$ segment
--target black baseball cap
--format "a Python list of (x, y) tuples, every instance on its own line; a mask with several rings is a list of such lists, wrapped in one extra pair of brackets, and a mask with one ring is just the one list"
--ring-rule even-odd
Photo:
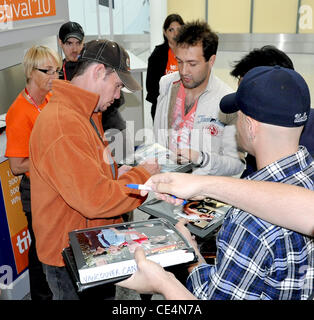
[(74, 38), (78, 39), (79, 41), (83, 41), (84, 37), (84, 33), (83, 29), (79, 23), (69, 21), (61, 26), (59, 32), (59, 37), (62, 42), (65, 43), (68, 39), (73, 37)]
[(130, 59), (128, 54), (124, 48), (116, 42), (110, 41), (106, 39), (100, 40), (93, 40), (85, 44), (85, 45), (78, 60), (90, 60), (98, 62), (114, 69), (117, 73), (120, 79), (123, 83), (126, 88), (132, 92), (136, 91), (141, 90), (141, 87), (135, 79), (131, 76), (130, 67)]
[(285, 127), (297, 127), (302, 126), (307, 122), (309, 115), (311, 102), (309, 89), (305, 81), (301, 75), (294, 70), (277, 66), (272, 67), (268, 66), (261, 66), (252, 69), (245, 74), (238, 88), (237, 92), (227, 95), (220, 100), (220, 110), (225, 113), (232, 113), (240, 110), (246, 115), (260, 122)]

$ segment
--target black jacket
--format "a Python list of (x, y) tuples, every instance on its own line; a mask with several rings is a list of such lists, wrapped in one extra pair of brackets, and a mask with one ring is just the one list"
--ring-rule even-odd
[[(63, 60), (63, 63), (62, 67), (64, 66), (65, 67), (66, 79), (69, 81), (71, 81), (73, 77), (75, 68), (76, 68), (77, 62), (67, 61)], [(62, 72), (59, 78), (61, 79), (65, 79), (64, 72), (63, 68), (62, 68)]]
[(154, 119), (158, 95), (159, 97), (159, 83), (161, 76), (165, 75), (165, 71), (167, 66), (168, 58), (168, 53), (169, 47), (168, 42), (163, 43), (163, 44), (156, 46), (154, 50), (150, 56), (148, 60), (147, 74), (146, 81), (146, 87), (147, 93), (146, 100), (152, 103), (152, 115)]

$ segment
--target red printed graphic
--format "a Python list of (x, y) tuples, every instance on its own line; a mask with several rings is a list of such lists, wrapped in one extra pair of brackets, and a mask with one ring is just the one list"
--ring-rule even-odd
[(212, 124), (210, 125), (205, 129), (209, 132), (207, 133), (211, 134), (213, 136), (217, 136), (219, 132), (217, 126), (216, 126)]

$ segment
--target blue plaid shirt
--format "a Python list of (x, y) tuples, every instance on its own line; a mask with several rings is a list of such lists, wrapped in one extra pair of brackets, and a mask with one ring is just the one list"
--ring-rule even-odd
[[(187, 287), (198, 299), (272, 299), (276, 300), (307, 299), (313, 290), (314, 286), (314, 240), (303, 235), (271, 224), (237, 208), (231, 208), (226, 215), (223, 225), (217, 237), (217, 256), (215, 265), (203, 264), (193, 269), (187, 280)], [(312, 158), (304, 147), (300, 146), (298, 152), (288, 157), (275, 162), (251, 175), (246, 178), (252, 180), (272, 181), (301, 186), (314, 191), (314, 163)]]

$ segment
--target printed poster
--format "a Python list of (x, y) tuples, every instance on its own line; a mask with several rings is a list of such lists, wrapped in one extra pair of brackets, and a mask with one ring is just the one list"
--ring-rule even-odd
[[(13, 175), (10, 169), (8, 159), (0, 164), (0, 170), (1, 188), (2, 196), (0, 199), (3, 203), (2, 205), (5, 209), (5, 213), (1, 215), (1, 220), (7, 220), (0, 222), (2, 227), (7, 226), (10, 235), (11, 245), (1, 246), (1, 251), (13, 251), (14, 261), (14, 266), (12, 265), (13, 269), (16, 269), (17, 274), (19, 274), (27, 268), (28, 264), (28, 252), (31, 241), (26, 218), (22, 208), (21, 198), (19, 191), (19, 187), (21, 176), (18, 177)], [(1, 256), (9, 256), (9, 254), (4, 252)], [(0, 261), (1, 264), (6, 263), (5, 261)]]

